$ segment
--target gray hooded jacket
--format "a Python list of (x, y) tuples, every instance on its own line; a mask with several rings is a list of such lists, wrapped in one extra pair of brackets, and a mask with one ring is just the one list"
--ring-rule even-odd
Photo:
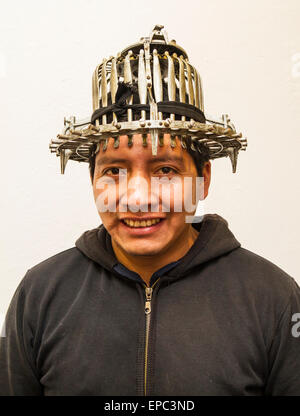
[(300, 395), (300, 326), (295, 319), (300, 311), (300, 290), (293, 278), (269, 261), (243, 248), (229, 229), (227, 221), (216, 214), (207, 214), (201, 223), (192, 224), (199, 232), (198, 238), (184, 257), (154, 272), (148, 288), (140, 276), (118, 263), (113, 251), (110, 237), (103, 225), (82, 234), (73, 247), (49, 258), (29, 269), (16, 290), (6, 315), (5, 336), (0, 339), (0, 395), (119, 395), (123, 396), (146, 395), (156, 396), (253, 395)]

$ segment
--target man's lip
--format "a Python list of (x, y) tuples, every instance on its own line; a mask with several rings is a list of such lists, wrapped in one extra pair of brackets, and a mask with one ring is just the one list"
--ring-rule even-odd
[(165, 217), (123, 217), (125, 218), (120, 218), (121, 221), (127, 220), (138, 221), (144, 221), (156, 219), (165, 219)]
[[(141, 226), (136, 227), (136, 226), (132, 227), (127, 224), (127, 221), (121, 220), (119, 226), (120, 224), (120, 230), (122, 233), (126, 231), (126, 235), (128, 235), (128, 237), (144, 237), (153, 235), (155, 236), (159, 230), (163, 227), (164, 227), (164, 220), (165, 218), (160, 217), (160, 221), (157, 221), (148, 226), (140, 227)], [(135, 217), (130, 217), (133, 218)]]

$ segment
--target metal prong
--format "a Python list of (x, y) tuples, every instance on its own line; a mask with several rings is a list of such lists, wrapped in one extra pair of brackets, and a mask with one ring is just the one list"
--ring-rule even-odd
[(98, 73), (99, 65), (98, 65), (95, 70), (93, 74), (92, 83), (92, 87), (93, 105), (93, 111), (94, 111), (99, 108), (99, 84)]
[(114, 138), (114, 148), (118, 148), (120, 143), (119, 138), (119, 136), (115, 137)]
[(195, 68), (193, 68), (194, 77), (195, 93), (195, 106), (200, 109), (200, 91), (199, 80), (197, 72)]
[(222, 114), (222, 119), (225, 130), (228, 126), (228, 121), (230, 121), (229, 118), (228, 114)]
[(193, 151), (196, 151), (196, 149), (194, 145), (194, 141), (192, 137), (191, 141), (191, 145), (190, 146)]
[[(118, 80), (117, 74), (116, 59), (114, 58), (113, 57), (112, 62), (111, 72), (110, 81), (111, 96), (112, 104), (116, 103), (115, 102), (116, 92), (117, 92)], [(118, 120), (114, 112), (113, 115), (113, 121), (115, 122)]]
[(170, 144), (172, 148), (176, 147), (177, 143), (176, 145), (176, 141), (175, 138), (176, 140), (176, 136), (175, 134), (171, 134), (170, 139)]
[[(163, 99), (163, 92), (162, 83), (161, 70), (158, 56), (157, 51), (158, 50), (154, 49), (153, 54), (153, 73), (154, 87), (154, 91), (156, 103), (162, 101)], [(159, 112), (158, 115), (159, 120), (162, 120), (162, 112)]]
[(198, 85), (199, 85), (200, 99), (199, 97), (200, 103), (199, 101), (200, 109), (203, 113), (204, 111), (204, 99), (203, 94), (202, 83), (201, 78), (198, 72), (197, 71)]
[[(180, 87), (179, 90), (180, 102), (185, 103), (186, 101), (186, 84), (185, 77), (184, 64), (183, 57), (182, 54), (178, 60), (179, 62), (179, 83)], [(181, 117), (182, 121), (185, 121), (187, 119), (185, 118), (187, 117), (183, 116)]]
[(99, 151), (100, 149), (100, 142), (98, 142), (96, 146), (96, 148), (94, 152), (95, 156)]
[[(139, 55), (138, 84), (139, 95), (140, 103), (142, 104), (146, 104), (147, 96), (146, 71), (145, 73), (144, 51), (142, 48)], [(146, 119), (146, 111), (142, 109), (141, 114), (141, 118)]]
[(128, 135), (128, 147), (131, 147), (133, 144), (133, 135)]
[[(176, 90), (175, 75), (175, 71), (173, 58), (169, 55), (168, 51), (166, 51), (165, 54), (167, 56), (168, 60), (168, 95), (169, 101), (175, 101), (176, 99)], [(175, 120), (175, 114), (170, 114), (170, 118), (171, 120)]]
[(164, 146), (164, 135), (163, 134), (159, 134), (159, 145), (160, 147)]
[(157, 154), (158, 138), (158, 133), (157, 129), (152, 129), (151, 132), (152, 151), (152, 155), (156, 156)]
[[(158, 107), (152, 96), (152, 91), (151, 87), (148, 87), (148, 93), (150, 104), (150, 119), (153, 120), (158, 120)], [(154, 128), (151, 128), (150, 133), (151, 137), (152, 149), (152, 155), (157, 155), (158, 134), (158, 129)]]
[[(127, 83), (131, 84), (132, 82), (132, 74), (130, 60), (130, 56), (134, 53), (130, 50), (126, 56), (125, 58), (124, 65), (124, 82)], [(128, 117), (128, 121), (132, 121), (132, 109), (128, 109), (127, 111)], [(131, 105), (133, 102), (133, 95), (131, 95), (127, 100), (127, 104)]]
[(185, 140), (186, 136), (182, 136), (180, 137), (181, 143), (181, 145), (183, 149), (187, 149), (187, 146)]
[(188, 61), (186, 60), (185, 59), (185, 64), (187, 69), (188, 83), (188, 90), (189, 100), (189, 104), (194, 105), (194, 93), (192, 77), (191, 71), (191, 67)]
[(66, 166), (67, 163), (72, 153), (73, 153), (72, 150), (68, 149), (61, 149), (60, 152), (60, 158), (61, 174), (64, 174)]
[(148, 146), (147, 145), (147, 139), (148, 135), (146, 134), (142, 134), (143, 144), (144, 147)]
[[(101, 91), (102, 107), (107, 107), (107, 89), (106, 70), (106, 64), (107, 60), (105, 59), (104, 59), (102, 64), (101, 79)], [(106, 115), (103, 115), (102, 118), (102, 124), (106, 124), (107, 123), (107, 119)]]
[(145, 67), (146, 73), (146, 82), (147, 88), (152, 88), (152, 78), (150, 62), (151, 57), (150, 50), (150, 43), (148, 39), (147, 38), (144, 42), (145, 60), (146, 69)]
[(201, 149), (199, 145), (197, 145), (197, 149), (200, 154), (204, 153), (202, 152)]
[(104, 152), (106, 150), (108, 145), (108, 140), (110, 139), (106, 138), (104, 141), (103, 150)]
[(237, 161), (238, 153), (238, 149), (234, 147), (229, 147), (225, 149), (227, 153), (230, 158), (232, 166), (232, 172), (235, 173), (236, 171)]

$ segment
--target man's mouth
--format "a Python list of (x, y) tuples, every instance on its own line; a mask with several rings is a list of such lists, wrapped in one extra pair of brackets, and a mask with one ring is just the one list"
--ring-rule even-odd
[(131, 228), (140, 228), (149, 227), (153, 226), (157, 224), (163, 220), (163, 218), (155, 218), (157, 219), (137, 220), (125, 219), (121, 220), (125, 225)]

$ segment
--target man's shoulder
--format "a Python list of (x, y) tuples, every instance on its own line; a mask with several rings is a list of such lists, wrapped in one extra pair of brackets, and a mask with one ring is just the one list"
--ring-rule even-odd
[(288, 299), (295, 288), (298, 285), (294, 278), (272, 261), (250, 250), (240, 246), (238, 249), (231, 253), (230, 258), (231, 258), (232, 272), (241, 283), (246, 285), (249, 290), (266, 294), (278, 296), (278, 297)]
[(62, 279), (66, 280), (70, 277), (81, 273), (86, 269), (87, 265), (90, 260), (75, 246), (59, 252), (49, 257), (34, 265), (28, 269), (24, 278), (24, 284), (28, 285), (52, 284)]
[(263, 273), (266, 276), (270, 276), (270, 278), (288, 279), (292, 279), (290, 275), (279, 266), (272, 261), (255, 252), (252, 251), (241, 246), (236, 250), (235, 255), (235, 260), (238, 266), (239, 264), (242, 268), (246, 268), (250, 274), (252, 271), (255, 275)]
[(73, 246), (46, 258), (38, 263), (35, 264), (27, 270), (34, 272), (44, 271), (49, 269), (50, 270), (57, 267), (64, 266), (82, 259), (84, 257), (80, 251), (78, 250), (76, 246)]

